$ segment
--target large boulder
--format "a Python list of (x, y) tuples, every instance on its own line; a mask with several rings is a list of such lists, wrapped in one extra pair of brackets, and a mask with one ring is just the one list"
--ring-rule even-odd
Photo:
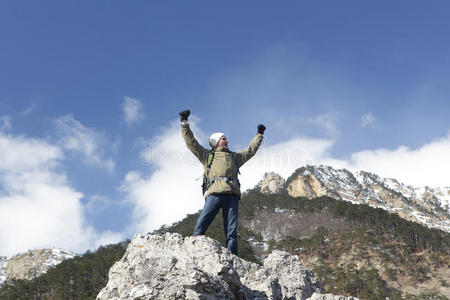
[[(264, 299), (307, 299), (313, 295), (320, 296), (320, 283), (313, 273), (302, 266), (298, 257), (281, 251), (275, 251), (265, 259), (263, 266), (248, 262), (234, 255), (214, 240), (204, 236), (194, 237), (184, 237), (179, 234), (172, 234), (168, 233), (164, 235), (136, 235), (129, 245), (123, 258), (112, 266), (109, 273), (109, 280), (106, 286), (97, 296), (97, 300), (132, 299)], [(333, 299), (331, 298), (313, 298), (317, 299)]]

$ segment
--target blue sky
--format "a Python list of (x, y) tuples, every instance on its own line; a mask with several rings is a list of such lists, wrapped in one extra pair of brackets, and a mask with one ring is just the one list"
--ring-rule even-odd
[[(448, 186), (449, 148), (450, 80), (449, 3), (445, 1), (374, 1), (370, 2), (352, 1), (226, 1), (40, 1), (3, 1), (0, 5), (0, 151), (5, 159), (0, 166), (0, 213), (5, 221), (0, 227), (0, 255), (8, 255), (31, 248), (55, 246), (78, 251), (130, 237), (137, 232), (150, 231), (200, 209), (202, 203), (196, 178), (201, 175), (201, 169), (186, 152), (178, 131), (178, 111), (189, 108), (193, 112), (192, 125), (204, 146), (210, 133), (220, 131), (226, 132), (233, 150), (244, 148), (256, 132), (256, 124), (263, 123), (267, 128), (265, 154), (281, 160), (283, 155), (296, 158), (284, 164), (250, 164), (243, 178), (246, 188), (256, 184), (264, 172), (274, 170), (286, 177), (296, 168), (308, 163), (367, 170), (415, 185)], [(159, 155), (155, 161), (142, 161), (148, 148)], [(31, 236), (34, 227), (41, 233)]]

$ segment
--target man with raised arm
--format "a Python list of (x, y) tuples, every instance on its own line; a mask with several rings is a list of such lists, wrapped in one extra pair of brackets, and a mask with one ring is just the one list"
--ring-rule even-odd
[(203, 188), (205, 203), (194, 229), (193, 236), (204, 235), (206, 231), (220, 209), (222, 209), (223, 221), (227, 247), (232, 253), (237, 255), (237, 240), (238, 214), (239, 201), (241, 193), (238, 177), (240, 167), (255, 155), (262, 142), (265, 126), (260, 123), (257, 127), (257, 134), (250, 142), (249, 146), (245, 149), (239, 152), (231, 152), (228, 148), (228, 141), (225, 135), (221, 132), (213, 133), (209, 139), (210, 150), (206, 149), (198, 143), (191, 130), (188, 122), (188, 118), (190, 114), (189, 110), (180, 112), (181, 127), (182, 135), (188, 148), (199, 160), (202, 164), (205, 170)]

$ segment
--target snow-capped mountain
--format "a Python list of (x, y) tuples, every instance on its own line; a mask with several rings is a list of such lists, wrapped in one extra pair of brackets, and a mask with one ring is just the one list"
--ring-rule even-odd
[(450, 233), (450, 187), (441, 188), (423, 187), (414, 187), (402, 183), (393, 178), (382, 178), (374, 174), (362, 171), (353, 173), (345, 169), (337, 169), (327, 166), (307, 166), (296, 170), (286, 181), (277, 174), (267, 173), (264, 178), (258, 185), (261, 191), (267, 193), (287, 193), (292, 196), (300, 196), (310, 198), (325, 196), (348, 201), (358, 204), (366, 204), (395, 213), (408, 220), (420, 223), (431, 228), (437, 228)]
[(27, 253), (18, 254), (10, 258), (0, 257), (0, 285), (5, 281), (11, 279), (23, 279), (30, 280), (41, 275), (41, 274), (45, 273), (51, 268), (57, 265), (67, 259), (74, 258), (77, 254), (65, 250), (57, 249), (38, 249), (25, 252)]

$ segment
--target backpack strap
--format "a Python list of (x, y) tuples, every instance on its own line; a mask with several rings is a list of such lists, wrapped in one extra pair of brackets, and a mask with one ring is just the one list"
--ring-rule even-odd
[(208, 155), (207, 160), (206, 169), (203, 175), (202, 192), (203, 196), (206, 193), (210, 185), (207, 178), (209, 174), (210, 168), (214, 157), (215, 151), (215, 149), (213, 148), (208, 151)]
[(215, 149), (213, 147), (212, 149), (208, 151), (207, 165), (206, 168), (205, 175), (208, 176), (210, 169), (215, 153)]
[(216, 177), (208, 179), (208, 187), (213, 183), (216, 181), (223, 180), (228, 184), (234, 188), (240, 186), (240, 183), (238, 178), (233, 176), (229, 176), (231, 177)]
[(236, 160), (236, 152), (231, 152), (233, 157), (233, 159), (236, 165), (238, 175), (241, 175), (240, 170), (238, 166), (238, 164)]

